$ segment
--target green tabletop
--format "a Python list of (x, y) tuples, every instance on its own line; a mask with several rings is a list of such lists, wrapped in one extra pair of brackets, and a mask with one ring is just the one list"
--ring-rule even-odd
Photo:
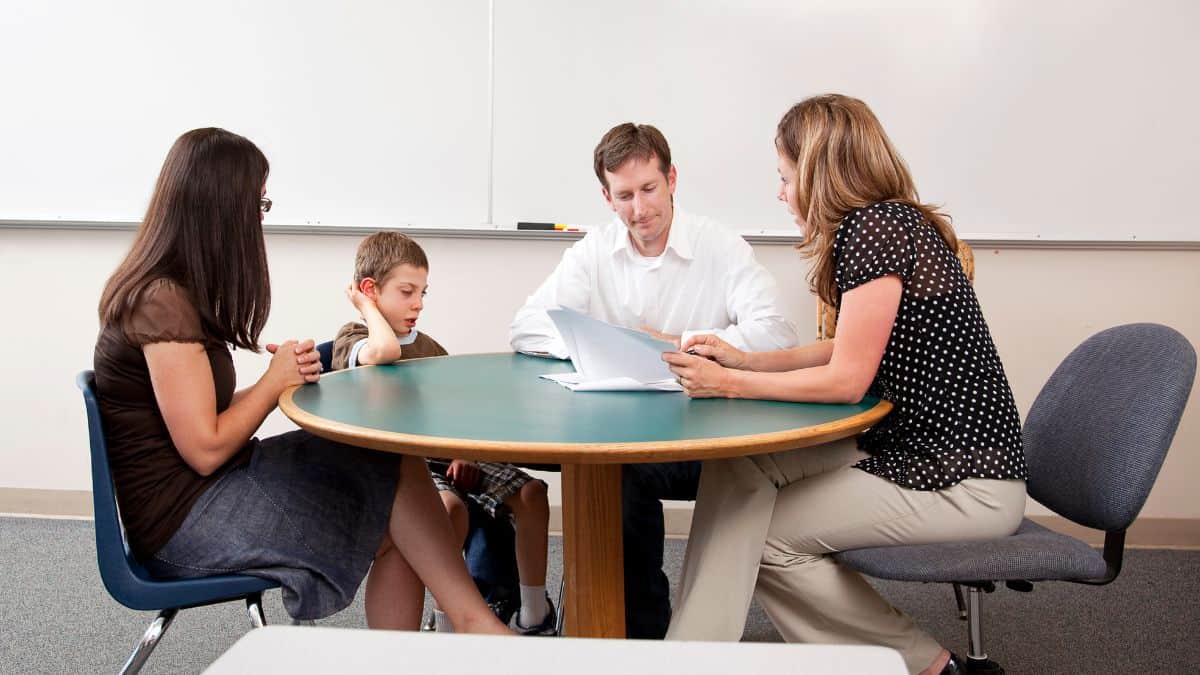
[[(295, 388), (281, 402), (286, 413), (302, 425), (320, 433), (321, 422), (343, 440), (377, 439), (376, 447), (401, 451), (443, 449), (458, 446), (504, 451), (509, 443), (533, 447), (535, 451), (586, 446), (595, 450), (626, 451), (629, 461), (648, 461), (639, 451), (672, 449), (695, 457), (742, 454), (712, 450), (782, 442), (808, 435), (847, 437), (882, 417), (890, 406), (871, 397), (851, 406), (722, 399), (691, 399), (679, 392), (573, 392), (538, 375), (573, 371), (571, 363), (507, 353), (466, 355), (414, 360), (392, 365), (352, 369), (324, 375), (318, 383)], [(532, 461), (551, 458), (540, 456), (511, 459)]]

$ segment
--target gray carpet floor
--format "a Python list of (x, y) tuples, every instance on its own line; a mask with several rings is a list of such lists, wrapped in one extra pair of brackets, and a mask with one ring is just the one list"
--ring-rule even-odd
[[(1092, 587), (1069, 584), (1038, 584), (1031, 594), (1002, 589), (985, 597), (984, 637), (988, 652), (1014, 674), (1077, 673), (1200, 672), (1200, 653), (1189, 643), (1200, 634), (1200, 551), (1129, 550), (1122, 576), (1110, 586)], [(128, 610), (111, 599), (102, 586), (95, 563), (92, 522), (0, 517), (0, 673), (115, 673), (155, 614)], [(202, 670), (250, 628), (242, 603), (182, 610), (143, 671), (150, 673), (195, 673)], [(965, 623), (958, 620), (950, 586), (876, 582), (882, 593), (948, 646), (962, 654), (966, 649)], [(779, 635), (757, 605), (751, 611), (744, 639), (750, 641), (779, 641)], [(318, 623), (338, 627), (366, 627), (360, 596), (347, 610)], [(682, 561), (685, 541), (666, 541), (667, 572), (675, 581)], [(268, 622), (288, 623), (276, 590), (265, 597)], [(550, 588), (557, 588), (560, 572), (561, 540), (552, 537)]]

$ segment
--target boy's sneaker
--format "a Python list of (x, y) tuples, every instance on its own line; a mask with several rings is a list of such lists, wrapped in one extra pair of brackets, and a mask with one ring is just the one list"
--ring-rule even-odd
[(442, 610), (434, 609), (428, 614), (423, 616), (419, 630), (423, 632), (454, 632), (448, 618)]
[(511, 618), (515, 616), (517, 612), (517, 608), (513, 607), (516, 603), (510, 598), (504, 598), (492, 602), (488, 602), (488, 607), (497, 617), (501, 622), (507, 624)]
[(509, 622), (509, 628), (519, 635), (530, 636), (557, 636), (557, 613), (547, 593), (546, 601), (549, 609), (546, 615), (539, 624), (529, 627), (522, 625), (519, 619), (520, 615), (519, 611), (515, 612)]

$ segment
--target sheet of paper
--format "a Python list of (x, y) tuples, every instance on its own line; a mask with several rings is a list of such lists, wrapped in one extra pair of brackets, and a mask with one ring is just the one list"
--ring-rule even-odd
[(552, 360), (564, 360), (569, 358), (569, 355), (565, 354), (561, 355), (546, 351), (518, 350), (518, 353), (530, 356)]
[(547, 312), (562, 336), (576, 370), (575, 377), (565, 381), (560, 374), (546, 377), (576, 391), (619, 390), (659, 390), (682, 391), (661, 355), (665, 352), (677, 350), (672, 342), (658, 339), (642, 332), (612, 325), (569, 309), (554, 309)]
[(674, 379), (643, 382), (627, 377), (588, 379), (578, 373), (567, 373), (563, 374), (547, 374), (539, 377), (553, 381), (573, 391), (683, 391), (682, 386)]

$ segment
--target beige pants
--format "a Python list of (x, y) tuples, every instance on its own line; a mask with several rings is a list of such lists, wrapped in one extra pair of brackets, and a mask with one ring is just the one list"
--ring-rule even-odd
[(939, 654), (942, 646), (884, 599), (859, 574), (838, 565), (829, 553), (856, 548), (1003, 537), (1014, 532), (1021, 520), (1025, 503), (1024, 481), (971, 479), (939, 491), (911, 490), (849, 466), (864, 456), (851, 438), (826, 445), (763, 456), (704, 462), (679, 594), (666, 639), (735, 641), (741, 639), (752, 595), (757, 598), (786, 642), (876, 644), (898, 649), (913, 673), (928, 667)]

